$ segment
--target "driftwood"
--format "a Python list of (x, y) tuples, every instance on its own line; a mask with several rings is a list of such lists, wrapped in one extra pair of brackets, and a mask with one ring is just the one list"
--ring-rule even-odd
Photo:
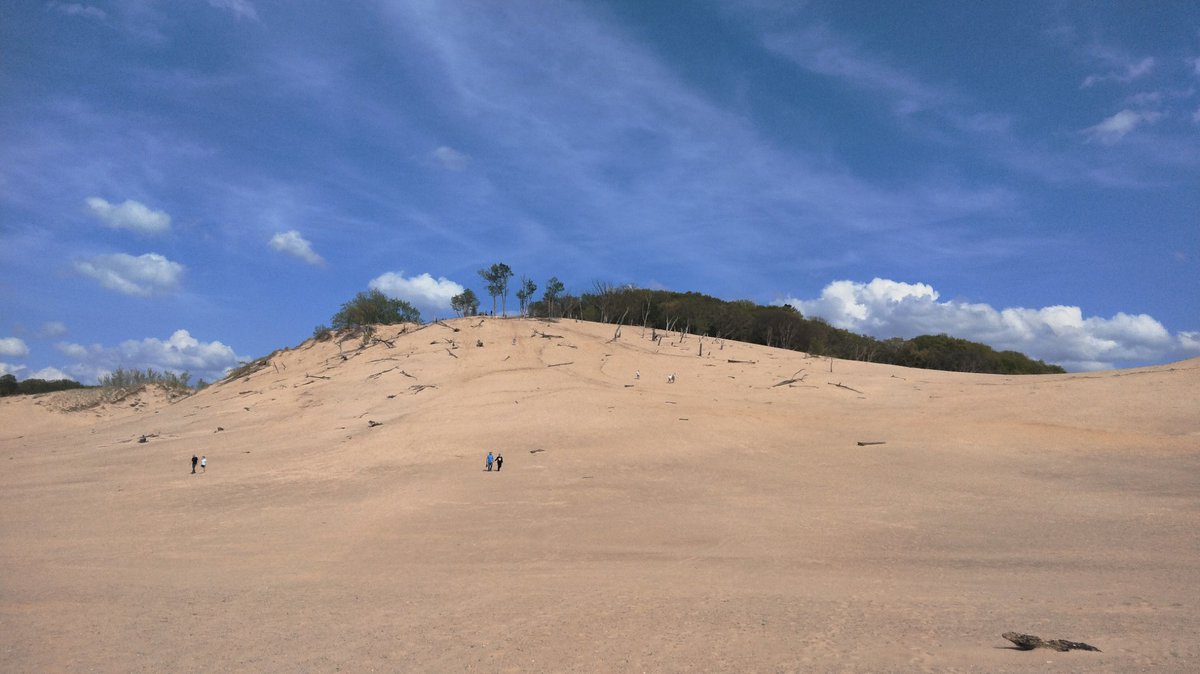
[(1061, 652), (1073, 650), (1080, 650), (1100, 652), (1098, 648), (1086, 643), (1063, 640), (1059, 639), (1045, 640), (1033, 635), (1011, 632), (1006, 632), (1001, 636), (1014, 644), (1020, 650), (1032, 650), (1038, 648), (1047, 648)]
[(859, 446), (882, 445), (887, 443), (884, 441), (858, 441), (857, 444)]
[(547, 367), (556, 367), (560, 366), (573, 364), (573, 360), (569, 362), (558, 363), (552, 364), (548, 364)]
[(450, 349), (446, 349), (446, 352), (451, 356), (457, 359), (458, 357), (457, 355), (453, 353)]
[(418, 393), (427, 388), (437, 388), (437, 386), (432, 384), (416, 384), (409, 387), (409, 388), (413, 393), (414, 395)]
[(330, 377), (318, 375), (313, 375), (305, 373), (305, 378), (320, 379), (328, 380), (332, 378)]
[(797, 383), (802, 383), (807, 378), (807, 374), (798, 377), (796, 376), (805, 371), (803, 369), (793, 374), (792, 378), (786, 379), (774, 385), (773, 387), (777, 387)]
[(373, 420), (369, 420), (368, 422), (368, 426), (370, 427), (374, 427), (382, 425), (382, 422), (378, 422)]
[(529, 453), (533, 454), (546, 451), (543, 449), (534, 449), (529, 451), (531, 452)]
[(539, 336), (543, 338), (550, 339), (561, 339), (564, 338), (560, 335), (554, 335), (539, 331), (535, 329), (531, 336)]
[(727, 363), (744, 364), (756, 364), (757, 361), (749, 360), (745, 360), (727, 359)]
[(858, 390), (844, 385), (840, 383), (835, 384), (831, 382), (826, 382), (830, 385), (849, 390), (865, 395), (864, 392)]
[(375, 379), (379, 377), (383, 374), (388, 372), (393, 371), (399, 368), (399, 366), (395, 366), (397, 367), (390, 368), (371, 375), (367, 378)]
[(439, 319), (439, 320), (434, 321), (434, 323), (443, 327), (450, 329), (454, 332), (460, 332), (459, 328), (456, 328), (445, 323)]

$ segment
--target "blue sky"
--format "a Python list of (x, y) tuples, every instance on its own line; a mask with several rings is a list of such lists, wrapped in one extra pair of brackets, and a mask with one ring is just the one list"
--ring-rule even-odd
[(794, 306), (839, 326), (884, 338), (946, 332), (1082, 370), (1166, 362), (1200, 355), (1200, 10), (1195, 2), (984, 3), (710, 2), (268, 2), (260, 0), (20, 1), (0, 7), (0, 373), (91, 381), (115, 366), (186, 370), (212, 381), (231, 365), (304, 340), (357, 292), (373, 287), (415, 303), (427, 318), (451, 315), (448, 298), (468, 286), (488, 302), (476, 270), (500, 261), (543, 286), (551, 275), (579, 293), (598, 280)]

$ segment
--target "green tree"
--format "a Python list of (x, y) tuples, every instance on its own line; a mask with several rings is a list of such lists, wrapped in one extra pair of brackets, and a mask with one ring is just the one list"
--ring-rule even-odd
[(530, 300), (537, 289), (537, 285), (528, 277), (522, 276), (521, 287), (517, 290), (516, 295), (520, 303), (520, 309), (522, 317), (526, 315)]
[(562, 294), (565, 288), (564, 284), (556, 277), (551, 277), (547, 283), (543, 296), (543, 301), (546, 305), (547, 317), (554, 317), (555, 304), (560, 295)]
[(0, 377), (0, 397), (14, 395), (18, 393), (18, 383), (14, 374), (6, 374)]
[(461, 293), (451, 298), (451, 307), (461, 316), (471, 316), (476, 315), (478, 311), (479, 301), (474, 292), (470, 289), (466, 289)]
[(503, 296), (502, 310), (506, 315), (506, 303), (508, 288), (508, 280), (512, 277), (513, 273), (510, 267), (503, 263), (495, 263), (490, 268), (479, 270), (479, 274), (487, 284), (488, 293), (492, 297), (493, 305), (492, 314), (495, 315), (495, 303), (498, 296)]
[(331, 319), (331, 324), (334, 329), (340, 329), (378, 324), (394, 324), (408, 322), (419, 323), (421, 319), (419, 311), (409, 303), (401, 299), (388, 297), (375, 288), (357, 294), (353, 299), (343, 304), (341, 308)]

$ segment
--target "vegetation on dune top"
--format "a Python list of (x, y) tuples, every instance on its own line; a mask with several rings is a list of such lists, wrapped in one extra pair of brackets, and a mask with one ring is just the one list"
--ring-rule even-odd
[[(595, 282), (589, 290), (578, 295), (567, 293), (564, 283), (554, 276), (545, 283), (541, 300), (533, 299), (539, 286), (523, 275), (516, 293), (522, 316), (553, 318), (563, 317), (605, 323), (617, 323), (745, 342), (838, 358), (937, 370), (1005, 374), (1035, 374), (1062, 373), (1066, 370), (1014, 351), (998, 351), (984, 344), (945, 335), (925, 335), (907, 339), (879, 339), (834, 327), (819, 318), (806, 318), (794, 307), (760, 305), (748, 300), (727, 301), (699, 293), (657, 290)], [(333, 330), (420, 321), (419, 312), (404, 300), (390, 298), (377, 290), (361, 293), (344, 305), (332, 320)], [(506, 264), (498, 263), (478, 271), (494, 304), (491, 314), (495, 315), (498, 297), (502, 314), (505, 310), (508, 283), (514, 272)], [(451, 306), (459, 316), (477, 316), (480, 302), (473, 290), (467, 289), (451, 299)], [(319, 340), (331, 338), (331, 328), (319, 325), (312, 335)]]

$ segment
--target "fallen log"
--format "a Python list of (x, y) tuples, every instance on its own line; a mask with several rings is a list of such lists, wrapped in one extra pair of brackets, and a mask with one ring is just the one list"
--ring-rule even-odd
[(880, 445), (886, 444), (886, 441), (858, 441), (857, 445), (861, 447), (863, 446)]
[(1043, 640), (1037, 636), (1012, 632), (1006, 632), (1001, 636), (1013, 643), (1020, 650), (1032, 650), (1036, 648), (1047, 648), (1061, 652), (1073, 650), (1080, 650), (1102, 652), (1098, 648), (1086, 643), (1063, 640), (1059, 639)]
[(728, 363), (743, 364), (756, 364), (756, 361), (750, 360), (742, 360), (728, 359), (727, 361)]

